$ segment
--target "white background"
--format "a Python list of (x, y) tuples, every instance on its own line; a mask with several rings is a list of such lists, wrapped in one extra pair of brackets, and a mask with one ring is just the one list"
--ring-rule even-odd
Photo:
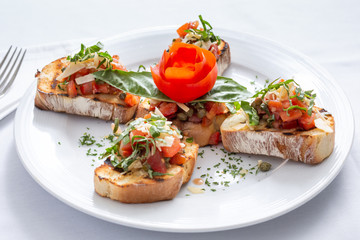
[[(8, 1), (0, 0), (0, 52), (5, 51), (11, 45), (23, 47), (71, 41), (77, 43), (82, 39), (98, 39), (105, 38), (135, 29), (168, 25), (179, 25), (187, 21), (197, 19), (197, 14), (202, 14), (213, 26), (251, 33), (274, 40), (296, 49), (310, 57), (326, 69), (337, 81), (350, 100), (357, 125), (360, 119), (360, 110), (358, 98), (360, 87), (360, 2), (355, 0), (287, 1), (172, 1), (69, 1)], [(165, 239), (338, 239), (360, 239), (360, 172), (359, 129), (355, 130), (354, 143), (343, 169), (335, 180), (315, 198), (292, 212), (264, 223), (245, 228), (213, 233), (189, 234), (161, 233), (124, 227), (103, 221), (82, 213), (64, 204), (43, 190), (30, 176), (22, 166), (17, 153), (13, 134), (14, 112), (0, 121), (0, 239)]]

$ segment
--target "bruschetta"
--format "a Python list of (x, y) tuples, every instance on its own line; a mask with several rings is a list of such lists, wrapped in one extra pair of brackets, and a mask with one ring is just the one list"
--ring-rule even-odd
[(198, 150), (198, 145), (187, 139), (182, 136), (177, 128), (170, 123), (167, 119), (158, 112), (158, 115), (154, 113), (150, 113), (143, 118), (138, 118), (131, 122), (125, 130), (119, 134), (112, 147), (108, 148), (104, 157), (108, 157), (104, 164), (95, 169), (94, 184), (96, 192), (101, 196), (110, 198), (125, 203), (146, 203), (173, 199), (179, 191), (182, 185), (186, 183), (190, 180), (196, 161)]
[(100, 42), (95, 45), (88, 48), (82, 45), (80, 52), (74, 55), (58, 59), (49, 64), (36, 74), (37, 80), (37, 89), (35, 99), (35, 106), (43, 110), (47, 110), (85, 116), (95, 117), (106, 120), (113, 120), (117, 118), (123, 123), (128, 122), (134, 116), (140, 97), (124, 92), (101, 81), (97, 81), (92, 74), (97, 71), (108, 69), (115, 69), (126, 70), (126, 68), (121, 64), (117, 55), (111, 56), (106, 52), (101, 51), (102, 45)]
[(213, 29), (209, 22), (203, 19), (201, 15), (198, 15), (201, 25), (199, 28), (199, 20), (189, 22), (184, 24), (180, 28), (176, 29), (179, 36), (180, 37), (173, 39), (173, 42), (182, 42), (195, 45), (210, 51), (214, 54), (217, 60), (218, 70), (218, 75), (222, 76), (224, 72), (230, 64), (231, 60), (230, 48), (229, 43), (214, 34), (212, 30)]
[(231, 152), (267, 155), (303, 162), (309, 164), (317, 164), (321, 162), (331, 154), (334, 148), (335, 130), (335, 125), (333, 116), (324, 109), (314, 106), (314, 102), (316, 95), (309, 91), (304, 91), (300, 87), (293, 79), (272, 82), (268, 87), (258, 92), (252, 102), (241, 102), (241, 109), (235, 114), (226, 119), (221, 126), (222, 141), (225, 148)]

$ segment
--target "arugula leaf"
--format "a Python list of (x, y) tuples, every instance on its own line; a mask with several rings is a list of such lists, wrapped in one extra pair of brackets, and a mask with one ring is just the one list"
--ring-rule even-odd
[(241, 107), (244, 111), (249, 117), (249, 123), (251, 126), (258, 125), (259, 123), (259, 117), (256, 110), (248, 103), (250, 102), (242, 101), (241, 102)]
[[(103, 81), (114, 87), (126, 92), (143, 97), (169, 102), (175, 102), (159, 90), (154, 83), (151, 72), (132, 72), (134, 71), (127, 72), (119, 70), (106, 69), (106, 70), (96, 72), (92, 73), (96, 79)], [(219, 102), (237, 102), (246, 99), (252, 95), (246, 88), (230, 78), (222, 77), (218, 76), (217, 80), (213, 88), (206, 94), (191, 102), (204, 102), (208, 101)]]

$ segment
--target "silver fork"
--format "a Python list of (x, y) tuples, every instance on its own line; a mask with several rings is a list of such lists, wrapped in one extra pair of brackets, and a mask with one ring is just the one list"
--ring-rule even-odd
[[(14, 81), (19, 70), (23, 60), (26, 53), (26, 49), (18, 49), (16, 46), (15, 50), (11, 51), (12, 47), (11, 45), (10, 47), (1, 63), (0, 64), (0, 98), (5, 95), (5, 94), (9, 88), (10, 88)], [(11, 57), (9, 59), (9, 53), (11, 53)], [(16, 56), (15, 60), (13, 60), (14, 56)], [(20, 61), (19, 59), (20, 56)]]

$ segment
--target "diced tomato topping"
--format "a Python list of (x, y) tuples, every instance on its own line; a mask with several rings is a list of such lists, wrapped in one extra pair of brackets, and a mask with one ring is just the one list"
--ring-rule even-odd
[(315, 118), (315, 114), (314, 113), (310, 116), (306, 113), (304, 113), (300, 119), (298, 119), (299, 126), (305, 130), (307, 130), (311, 129), (315, 127), (315, 121), (314, 123)]
[(74, 80), (70, 80), (66, 86), (67, 86), (67, 92), (70, 98), (76, 97), (77, 96), (77, 92), (76, 85)]
[(270, 100), (268, 103), (268, 107), (271, 113), (272, 112), (279, 112), (283, 110), (283, 106), (282, 102), (281, 102), (277, 100)]
[(151, 118), (151, 114), (149, 113), (145, 115), (144, 118), (144, 119), (148, 119)]
[(274, 120), (276, 121), (272, 122), (272, 127), (276, 129), (280, 129), (281, 125), (281, 124), (280, 120)]
[(131, 131), (130, 136), (130, 142), (134, 140), (141, 139), (140, 137), (135, 137), (134, 139), (134, 136), (142, 136), (146, 137), (147, 134), (139, 130), (135, 129)]
[(281, 119), (285, 122), (293, 121), (299, 119), (302, 115), (302, 114), (301, 110), (297, 109), (291, 109), (293, 110), (289, 110), (288, 113), (284, 111), (280, 113), (280, 115)]
[(114, 55), (112, 56), (113, 60), (111, 63), (113, 69), (118, 70), (127, 71), (127, 68), (126, 70), (125, 66), (122, 65), (119, 60), (119, 56), (118, 55)]
[(132, 147), (130, 142), (124, 145), (123, 146), (123, 142), (121, 142), (120, 149), (120, 153), (123, 157), (127, 157), (131, 155), (133, 151)]
[(227, 108), (225, 104), (216, 102), (206, 102), (205, 105), (205, 110), (206, 108), (207, 112), (212, 113), (216, 115), (219, 115), (225, 113), (227, 110)]
[(177, 153), (178, 153), (181, 148), (180, 141), (181, 140), (177, 137), (174, 137), (174, 140), (172, 146), (168, 147), (161, 147), (162, 153), (164, 158), (165, 157), (172, 157)]
[(208, 117), (203, 117), (202, 120), (202, 126), (205, 127), (209, 127), (207, 126), (211, 125), (212, 121), (207, 118)]
[(297, 128), (298, 124), (298, 123), (295, 119), (294, 121), (284, 122), (282, 124), (282, 128), (285, 129), (290, 129)]
[(105, 83), (103, 84), (99, 84), (95, 83), (93, 91), (95, 93), (101, 93), (108, 94), (109, 92), (109, 85)]
[(295, 97), (296, 98), (292, 98), (291, 101), (293, 105), (298, 105), (298, 106), (307, 108), (307, 107), (304, 102), (303, 102)]
[(213, 53), (215, 55), (216, 59), (218, 59), (221, 52), (219, 49), (217, 44), (215, 43), (211, 45), (209, 49), (209, 51)]
[(93, 94), (93, 90), (95, 87), (95, 81), (91, 81), (93, 82), (89, 82), (79, 85), (80, 90), (83, 95), (86, 95)]
[(176, 103), (162, 102), (158, 107), (161, 113), (166, 117), (168, 117), (175, 114), (177, 112), (178, 108), (177, 104)]
[(209, 139), (209, 144), (212, 145), (217, 145), (221, 140), (220, 136), (221, 138), (220, 132), (216, 132), (212, 134)]
[(184, 164), (186, 161), (186, 157), (182, 154), (178, 153), (172, 157), (169, 162), (170, 164), (174, 164), (179, 165)]
[(187, 32), (185, 32), (186, 30), (191, 29), (196, 29), (198, 27), (199, 23), (198, 21), (194, 21), (192, 22), (186, 23), (184, 24), (179, 28), (177, 30), (178, 35), (182, 38), (184, 38), (186, 36)]
[(125, 102), (127, 105), (131, 107), (137, 105), (140, 101), (140, 97), (135, 95), (129, 94), (131, 93), (126, 93)]
[(147, 160), (148, 165), (149, 164), (153, 171), (162, 173), (166, 173), (167, 169), (166, 168), (166, 164), (164, 160), (161, 155), (160, 151), (157, 149), (154, 155), (150, 156)]
[(109, 94), (116, 94), (120, 92), (120, 90), (110, 85), (109, 86)]

